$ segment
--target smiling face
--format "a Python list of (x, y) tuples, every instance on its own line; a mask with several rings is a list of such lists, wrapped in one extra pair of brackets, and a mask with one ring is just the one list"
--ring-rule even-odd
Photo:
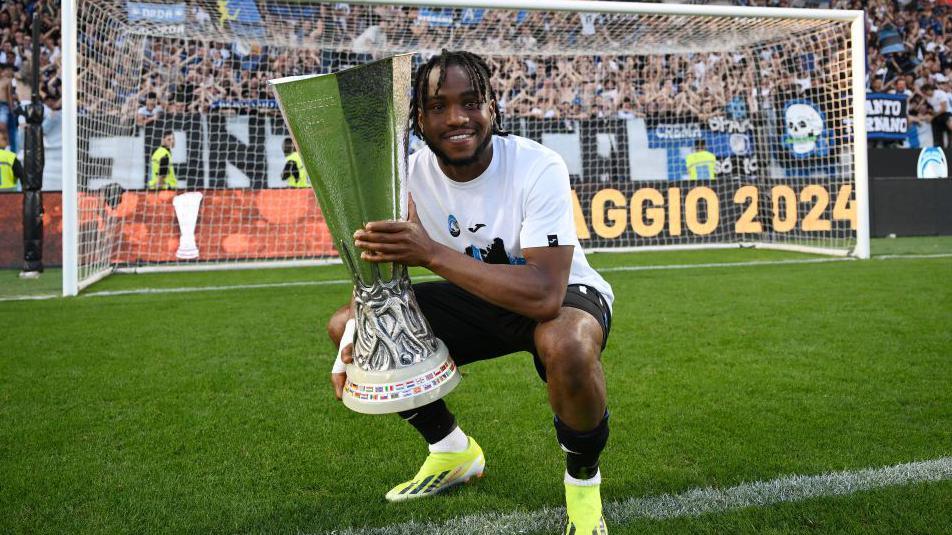
[(492, 158), (491, 144), (493, 117), (495, 113), (495, 102), (481, 101), (466, 70), (462, 66), (450, 64), (446, 69), (446, 74), (442, 84), (439, 83), (441, 69), (437, 67), (430, 72), (426, 95), (418, 119), (424, 140), (432, 151), (438, 156), (441, 166), (448, 176), (455, 179), (471, 179), (480, 175), (488, 166)]

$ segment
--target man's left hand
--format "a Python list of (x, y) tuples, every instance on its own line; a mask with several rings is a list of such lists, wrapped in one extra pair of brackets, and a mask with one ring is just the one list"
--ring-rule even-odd
[(372, 263), (395, 262), (411, 266), (429, 266), (438, 246), (428, 235), (422, 225), (416, 211), (415, 204), (411, 196), (408, 203), (408, 221), (379, 221), (367, 223), (364, 228), (354, 233), (355, 246), (362, 249), (361, 259)]

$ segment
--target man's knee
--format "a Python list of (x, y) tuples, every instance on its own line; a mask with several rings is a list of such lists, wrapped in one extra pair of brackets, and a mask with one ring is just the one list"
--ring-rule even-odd
[(545, 368), (548, 381), (558, 383), (568, 394), (588, 388), (600, 373), (601, 330), (596, 320), (586, 313), (575, 309), (566, 309), (572, 311), (574, 319), (538, 334), (536, 344), (540, 358)]
[(346, 323), (350, 316), (349, 313), (350, 308), (349, 305), (337, 310), (330, 318), (326, 327), (329, 338), (335, 346), (339, 345), (345, 329)]

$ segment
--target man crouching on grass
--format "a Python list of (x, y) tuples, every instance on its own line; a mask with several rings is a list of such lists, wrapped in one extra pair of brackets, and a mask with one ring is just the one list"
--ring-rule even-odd
[[(610, 330), (613, 294), (610, 285), (589, 266), (576, 236), (567, 167), (559, 154), (535, 142), (504, 132), (487, 62), (472, 53), (443, 51), (416, 70), (410, 114), (413, 132), (428, 146), (409, 157), (408, 189), (410, 194), (409, 220), (372, 222), (353, 234), (363, 260), (426, 267), (446, 281), (413, 284), (416, 299), (435, 336), (444, 341), (457, 366), (522, 351), (532, 352), (540, 377), (546, 381), (558, 442), (566, 454), (565, 490), (567, 514), (566, 534), (607, 534), (601, 506), (599, 457), (609, 437), (605, 382), (600, 359)], [(429, 455), (415, 476), (386, 493), (387, 500), (398, 501), (432, 496), (482, 473), (486, 464), (480, 446), (463, 431), (443, 400), (399, 414), (429, 443)], [(334, 344), (342, 347), (342, 362), (351, 362), (352, 312), (349, 304), (339, 309), (330, 320), (327, 329)], [(338, 400), (346, 380), (345, 373), (331, 373)]]

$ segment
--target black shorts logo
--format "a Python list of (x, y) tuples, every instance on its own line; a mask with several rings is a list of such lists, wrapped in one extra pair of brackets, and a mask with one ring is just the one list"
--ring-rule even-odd
[(558, 238), (556, 234), (549, 234), (551, 235), (547, 235), (548, 242), (548, 246), (551, 247), (555, 247), (559, 246)]

